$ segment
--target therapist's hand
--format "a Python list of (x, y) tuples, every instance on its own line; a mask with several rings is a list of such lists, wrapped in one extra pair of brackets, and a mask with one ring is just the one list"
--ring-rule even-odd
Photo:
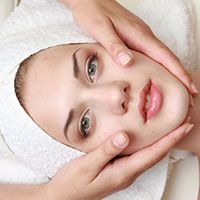
[(188, 89), (190, 93), (194, 95), (197, 91), (197, 90), (189, 75), (183, 66), (178, 58), (159, 40), (156, 37), (148, 26), (139, 18), (120, 5), (117, 1), (113, 0), (59, 0), (71, 9), (75, 22), (89, 35), (96, 39), (100, 44), (106, 48), (115, 61), (124, 66), (127, 66), (134, 62), (134, 56), (129, 49), (134, 49), (143, 53), (160, 63), (175, 75), (179, 79), (183, 82), (183, 83)]
[(119, 158), (113, 159), (123, 151), (128, 145), (129, 141), (128, 136), (124, 133), (115, 134), (93, 151), (73, 160), (60, 169), (50, 182), (49, 181), (45, 187), (46, 199), (51, 200), (75, 200), (102, 199), (110, 194), (125, 188), (132, 184), (135, 179), (142, 173), (162, 159), (169, 151), (174, 146), (175, 146), (192, 127), (190, 123), (185, 123), (177, 129), (166, 136), (159, 141), (150, 146), (135, 153), (129, 156), (124, 156)]

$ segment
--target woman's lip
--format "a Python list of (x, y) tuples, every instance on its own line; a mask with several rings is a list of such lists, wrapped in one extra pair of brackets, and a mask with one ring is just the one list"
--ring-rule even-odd
[(144, 120), (145, 123), (146, 121), (146, 114), (144, 108), (145, 110), (146, 97), (150, 89), (151, 85), (151, 81), (148, 81), (148, 82), (143, 88), (139, 94), (138, 101), (138, 106), (137, 104), (139, 112)]
[(151, 84), (150, 93), (150, 104), (147, 111), (147, 120), (148, 120), (156, 116), (160, 111), (162, 105), (163, 99), (162, 95), (158, 87), (158, 86), (153, 83)]
[[(147, 84), (144, 87), (140, 93), (139, 96), (138, 108), (140, 113), (144, 120), (144, 122), (145, 122), (150, 119), (156, 116), (159, 112), (161, 108), (163, 99), (162, 100), (162, 95), (157, 85), (155, 85), (150, 79)], [(145, 110), (146, 98), (149, 93), (150, 97), (150, 101), (147, 112)]]

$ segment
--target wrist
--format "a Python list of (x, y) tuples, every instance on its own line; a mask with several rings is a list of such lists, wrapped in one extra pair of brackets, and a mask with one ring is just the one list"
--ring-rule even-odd
[(35, 199), (44, 200), (54, 200), (51, 196), (51, 199), (48, 192), (48, 186), (47, 188), (48, 184), (49, 183), (44, 183), (46, 184), (42, 184), (38, 186), (37, 190), (38, 198)]
[(46, 184), (39, 184), (35, 185), (31, 185), (29, 187), (28, 185), (24, 187), (28, 187), (27, 188), (27, 191), (26, 188), (24, 189), (26, 190), (23, 195), (24, 197), (24, 199), (35, 200), (47, 200), (47, 196), (45, 192), (45, 188)]
[(48, 183), (43, 186), (43, 199), (46, 200), (57, 200), (56, 196), (55, 198), (54, 189), (56, 188), (52, 189), (51, 190), (51, 185), (49, 181)]
[(34, 185), (8, 185), (0, 184), (0, 199), (5, 199), (10, 200), (14, 199), (15, 200), (45, 200), (47, 199), (44, 192), (44, 184)]
[[(59, 184), (58, 184), (53, 180), (50, 181), (46, 184), (44, 185), (43, 190), (43, 194), (44, 194), (43, 196), (44, 200), (62, 200), (60, 199), (64, 200), (63, 199), (63, 195), (66, 200), (67, 199), (71, 199), (72, 198), (68, 198), (67, 192), (65, 190), (64, 192), (64, 196), (63, 194), (63, 192), (59, 190)], [(66, 189), (67, 191), (67, 188)]]

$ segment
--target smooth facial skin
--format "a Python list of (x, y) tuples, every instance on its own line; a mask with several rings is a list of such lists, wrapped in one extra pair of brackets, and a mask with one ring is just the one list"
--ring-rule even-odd
[[(189, 97), (186, 89), (176, 78), (163, 67), (154, 61), (142, 54), (137, 52), (133, 52), (135, 56), (134, 63), (131, 67), (124, 68), (115, 63), (103, 47), (98, 44), (79, 44), (77, 45), (63, 45), (54, 47), (41, 51), (34, 56), (26, 77), (25, 100), (25, 106), (28, 113), (37, 124), (51, 136), (62, 143), (80, 150), (87, 152), (91, 151), (113, 134), (119, 131), (124, 131), (129, 134), (130, 140), (129, 146), (122, 154), (130, 154), (137, 150), (153, 143), (180, 125), (184, 120), (188, 110)], [(145, 123), (137, 107), (140, 93), (149, 80), (156, 84), (162, 94), (163, 101), (160, 111), (157, 115), (146, 122)], [(69, 126), (64, 135), (63, 129), (69, 116), (74, 119), (68, 121)], [(73, 70), (74, 60), (73, 55), (76, 51), (76, 62), (79, 68), (75, 68), (76, 74)], [(97, 59), (94, 58), (96, 53)]]

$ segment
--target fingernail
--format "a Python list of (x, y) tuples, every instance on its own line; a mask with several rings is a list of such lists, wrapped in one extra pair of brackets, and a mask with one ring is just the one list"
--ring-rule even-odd
[(124, 66), (130, 62), (132, 58), (132, 56), (127, 52), (120, 52), (117, 56), (118, 59), (120, 63)]
[(199, 93), (198, 89), (197, 88), (193, 82), (191, 84), (191, 88), (193, 91), (193, 92), (197, 94), (198, 93)]
[(190, 94), (190, 99), (189, 100), (190, 102), (190, 106), (194, 106), (193, 96)]
[(190, 124), (185, 130), (185, 132), (184, 130), (185, 135), (189, 133), (193, 127), (194, 125), (195, 124)]
[(123, 146), (126, 142), (126, 138), (121, 134), (118, 135), (113, 138), (113, 143), (116, 147), (120, 148), (123, 147)]

